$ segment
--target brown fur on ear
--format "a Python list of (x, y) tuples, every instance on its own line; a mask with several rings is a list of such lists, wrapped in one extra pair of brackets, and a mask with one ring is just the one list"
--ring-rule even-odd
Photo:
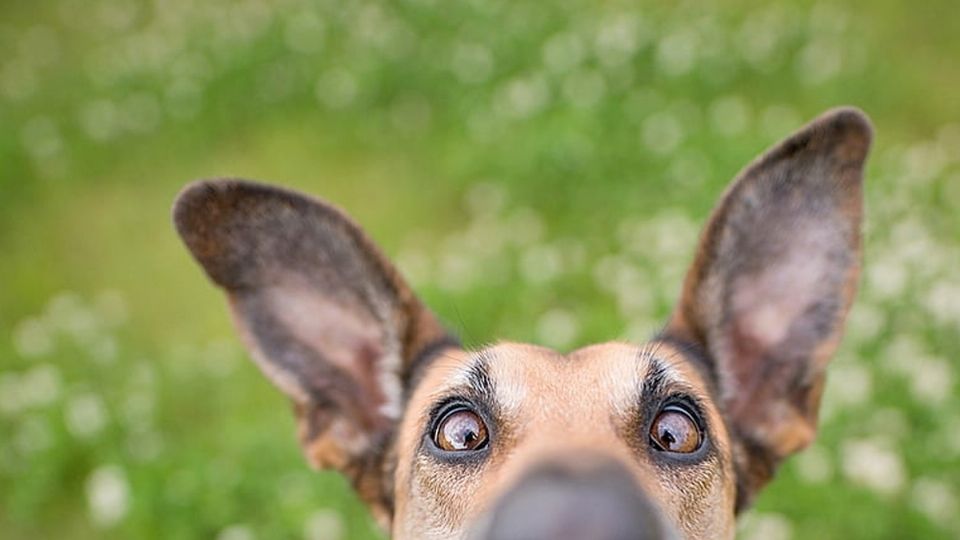
[(719, 202), (702, 235), (699, 249), (685, 281), (682, 295), (666, 333), (698, 343), (708, 352), (716, 372), (724, 409), (735, 440), (741, 483), (738, 506), (742, 508), (769, 479), (782, 459), (809, 444), (814, 437), (825, 367), (840, 341), (844, 319), (855, 294), (860, 266), (863, 168), (873, 133), (865, 114), (849, 107), (827, 112), (772, 149), (740, 173)]
[(212, 280), (226, 291), (237, 327), (262, 372), (293, 400), (300, 426), (300, 437), (306, 456), (313, 466), (338, 468), (352, 479), (360, 494), (380, 516), (389, 515), (391, 495), (384, 463), (416, 362), (436, 346), (455, 343), (431, 312), (427, 310), (376, 246), (343, 212), (325, 202), (293, 192), (240, 179), (195, 182), (181, 193), (174, 206), (174, 224), (188, 248)]

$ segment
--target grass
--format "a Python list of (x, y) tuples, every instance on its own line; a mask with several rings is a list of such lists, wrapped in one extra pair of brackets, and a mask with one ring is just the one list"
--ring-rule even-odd
[(853, 103), (873, 116), (878, 138), (868, 169), (866, 259), (863, 286), (828, 384), (819, 440), (810, 451), (787, 465), (747, 518), (743, 538), (951, 538), (960, 528), (960, 411), (956, 359), (960, 357), (960, 243), (960, 101), (953, 96), (960, 81), (960, 37), (953, 28), (951, 2), (754, 3), (560, 2), (257, 2), (71, 2), (65, 0), (0, 6), (0, 119), (0, 511), (0, 527), (8, 538), (377, 537), (368, 517), (338, 475), (308, 472), (299, 453), (287, 403), (261, 378), (237, 344), (218, 292), (209, 286), (172, 233), (168, 206), (188, 179), (235, 175), (273, 181), (323, 196), (348, 210), (404, 268), (421, 295), (471, 345), (502, 337), (565, 348), (618, 337), (641, 339), (657, 328), (671, 307), (699, 225), (728, 180), (757, 153), (827, 107)]

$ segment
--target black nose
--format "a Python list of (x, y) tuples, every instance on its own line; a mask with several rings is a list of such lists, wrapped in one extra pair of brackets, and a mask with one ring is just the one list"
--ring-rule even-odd
[(576, 470), (557, 464), (543, 465), (527, 474), (497, 502), (474, 538), (489, 540), (656, 540), (672, 538), (654, 506), (634, 482), (630, 473), (624, 468), (614, 463), (604, 463), (599, 466)]

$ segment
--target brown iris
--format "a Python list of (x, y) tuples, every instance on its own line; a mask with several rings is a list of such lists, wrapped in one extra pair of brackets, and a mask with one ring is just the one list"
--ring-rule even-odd
[(694, 452), (700, 448), (702, 440), (700, 429), (690, 413), (678, 406), (666, 406), (658, 415), (653, 422), (650, 429), (651, 440), (656, 448), (660, 450), (674, 453), (687, 454)]
[(453, 452), (478, 450), (486, 444), (488, 437), (487, 428), (481, 417), (476, 413), (470, 410), (460, 408), (447, 413), (440, 421), (434, 434), (434, 442), (439, 449)]

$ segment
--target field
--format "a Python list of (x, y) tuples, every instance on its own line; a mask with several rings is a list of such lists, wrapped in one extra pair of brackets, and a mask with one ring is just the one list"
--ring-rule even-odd
[(5, 2), (0, 8), (0, 458), (0, 534), (5, 538), (306, 538), (318, 540), (383, 538), (339, 475), (308, 470), (297, 446), (289, 403), (261, 377), (236, 340), (222, 298), (183, 249), (170, 224), (170, 204), (181, 186), (195, 178), (238, 176), (276, 182), (322, 196), (350, 212), (398, 264), (427, 303), (471, 346), (501, 339), (537, 342), (564, 350), (605, 339), (645, 339), (660, 327), (675, 301), (701, 225), (726, 183), (754, 156), (830, 106), (855, 104), (873, 117), (877, 136), (867, 171), (865, 273), (842, 347), (831, 368), (817, 443), (785, 466), (744, 520), (742, 539), (842, 539), (957, 538), (960, 524), (960, 39), (955, 1), (710, 2), (374, 1), (163, 0)]

